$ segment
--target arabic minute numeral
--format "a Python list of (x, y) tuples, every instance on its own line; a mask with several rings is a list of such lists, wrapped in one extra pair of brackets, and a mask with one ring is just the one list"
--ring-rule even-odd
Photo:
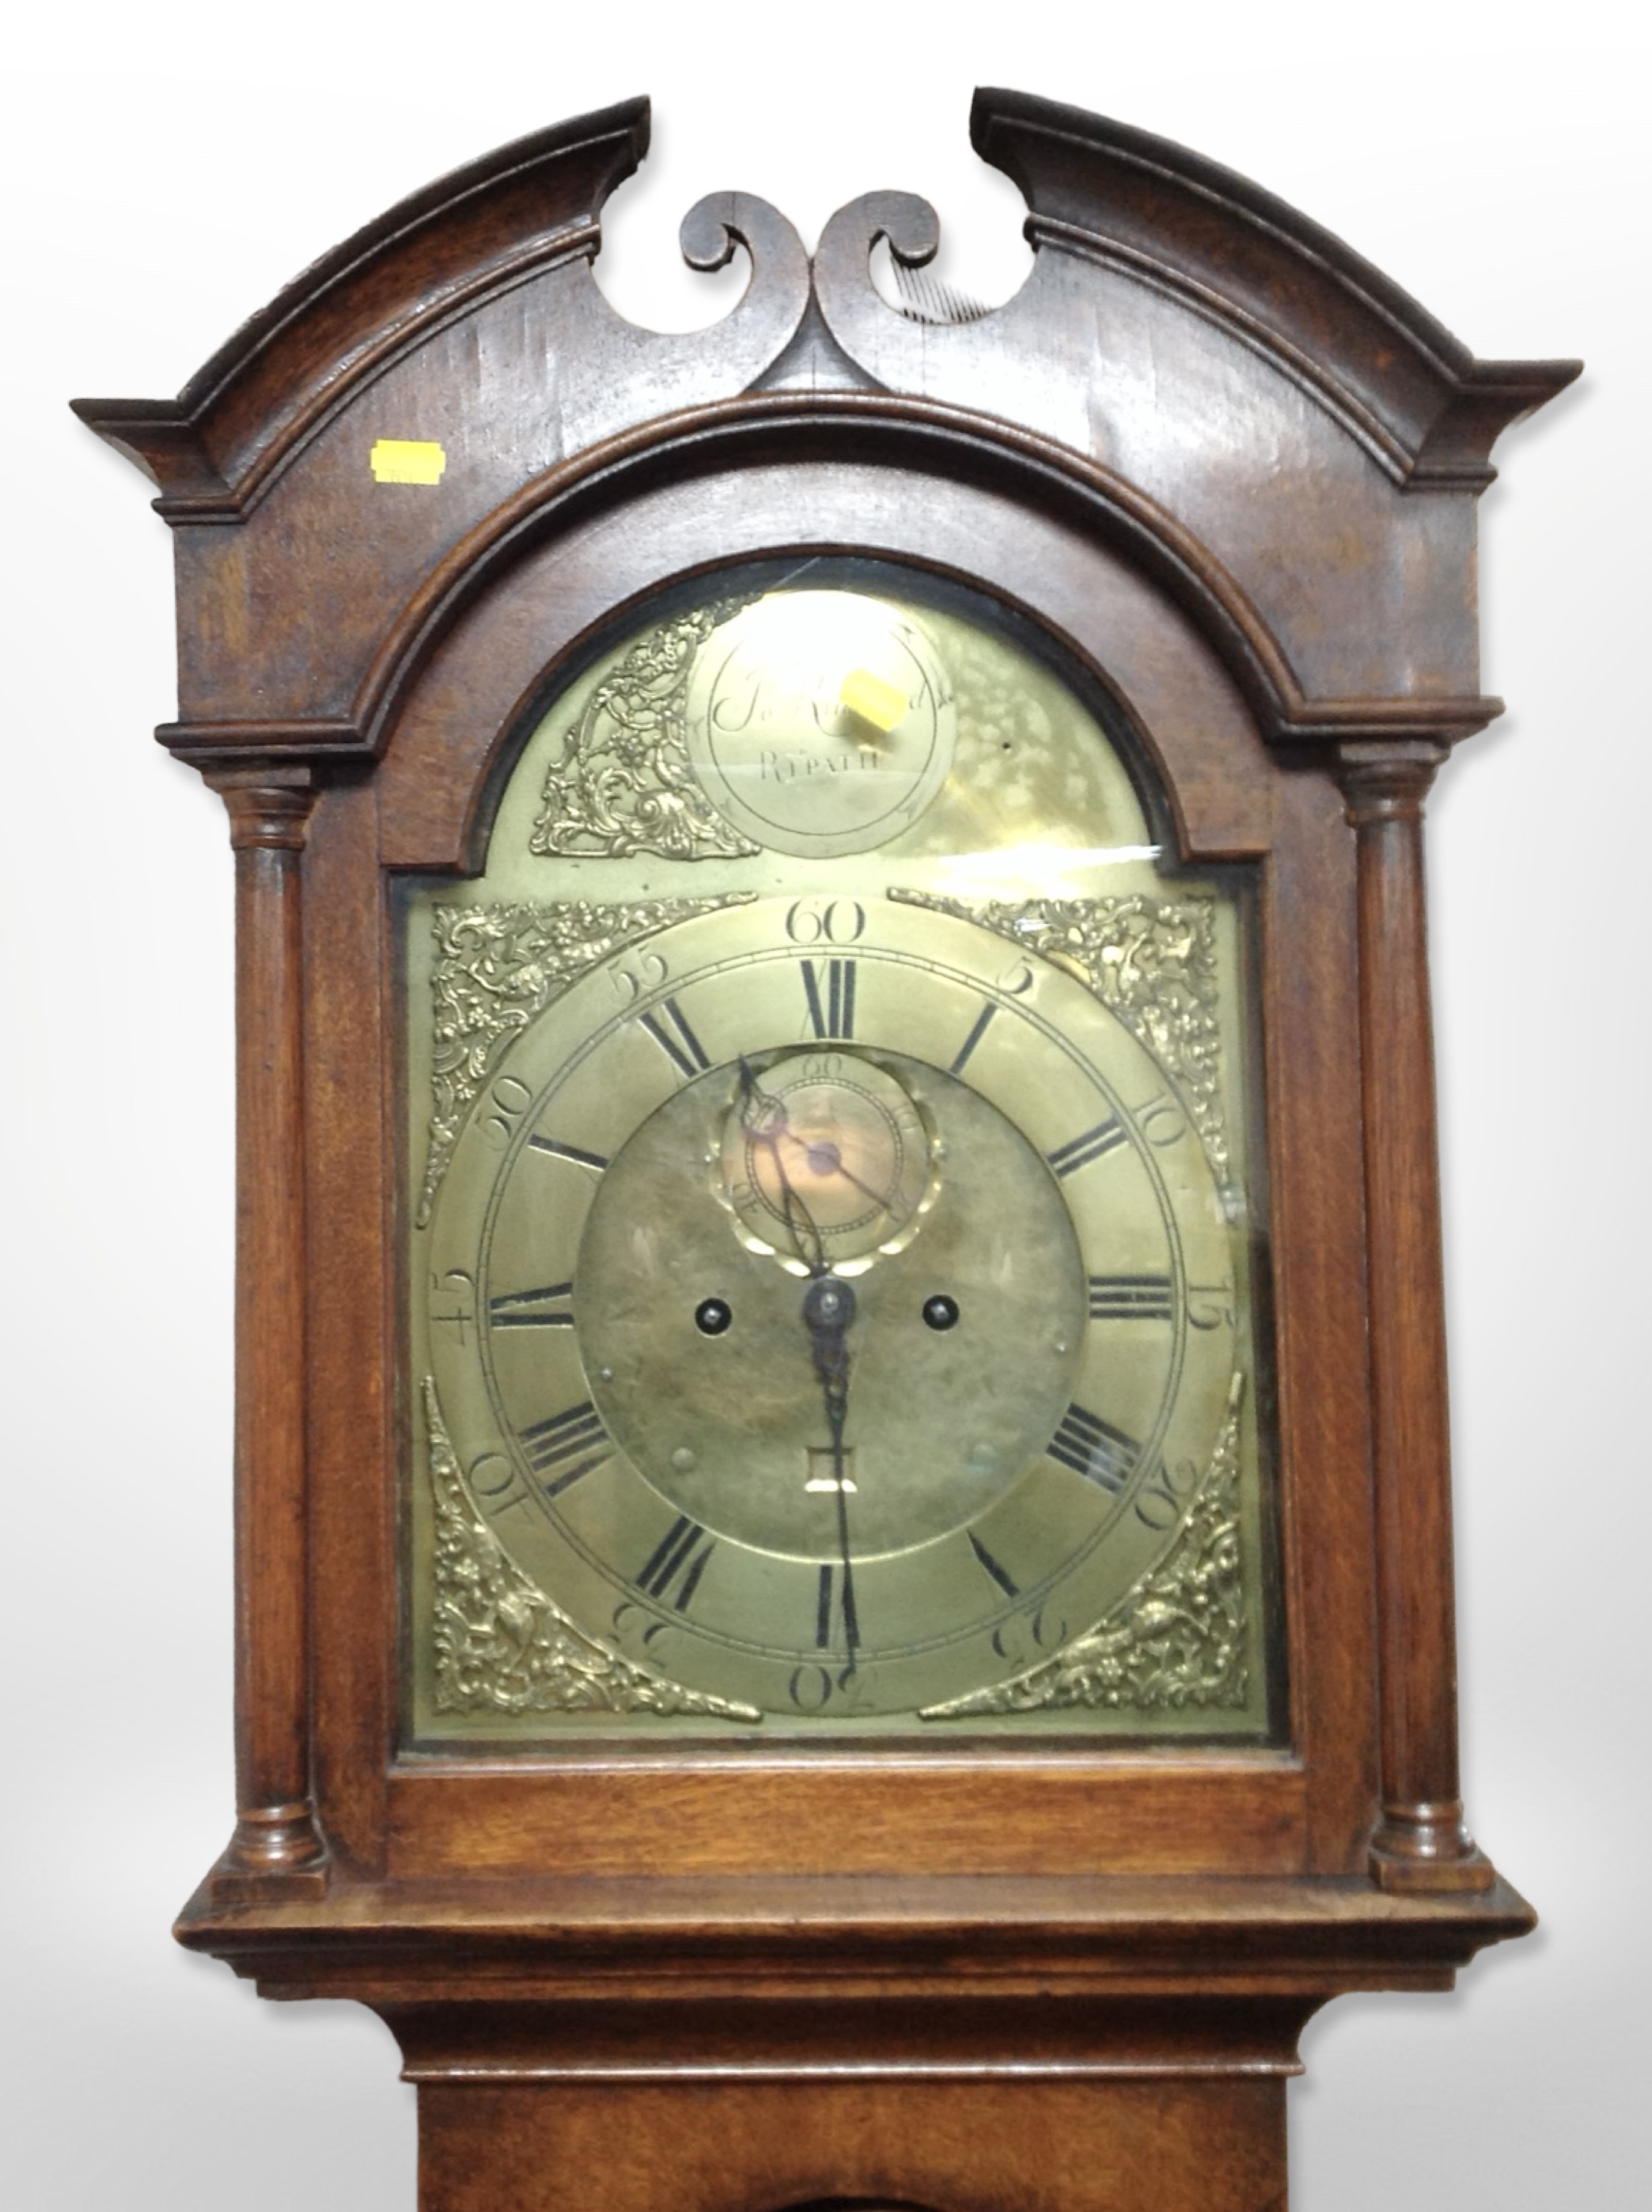
[(479, 1127), (492, 1148), (502, 1151), (509, 1143), (518, 1122), (531, 1103), (533, 1097), (527, 1085), (515, 1076), (505, 1075), (498, 1078), (489, 1091), (488, 1102), (493, 1110), (483, 1117)]
[(866, 911), (857, 901), (811, 899), (795, 902), (787, 914), (785, 927), (788, 939), (796, 945), (843, 945), (856, 942), (862, 937), (866, 925)]
[(1156, 1094), (1141, 1106), (1132, 1109), (1135, 1123), (1149, 1143), (1160, 1149), (1176, 1144), (1186, 1135), (1187, 1126), (1186, 1116), (1180, 1106), (1167, 1091)]
[(628, 1006), (634, 1006), (646, 991), (656, 989), (666, 981), (670, 971), (666, 960), (656, 951), (648, 950), (610, 970), (610, 981), (616, 996)]
[(1233, 1285), (1230, 1281), (1220, 1284), (1190, 1284), (1187, 1290), (1189, 1325), (1196, 1330), (1208, 1332), (1224, 1328), (1231, 1329), (1236, 1326)]
[(1069, 1640), (1066, 1617), (1042, 1605), (1011, 1614), (994, 1628), (989, 1643), (995, 1656), (1015, 1667), (1026, 1668), (1060, 1649)]
[(531, 1515), (534, 1510), (532, 1500), (514, 1463), (502, 1451), (485, 1450), (473, 1459), (466, 1470), (466, 1482), (481, 1510), (490, 1520), (501, 1519), (506, 1513), (526, 1508)]
[(832, 1674), (825, 1667), (813, 1663), (804, 1663), (794, 1668), (788, 1682), (788, 1694), (793, 1704), (803, 1712), (819, 1712), (829, 1703), (835, 1686)]

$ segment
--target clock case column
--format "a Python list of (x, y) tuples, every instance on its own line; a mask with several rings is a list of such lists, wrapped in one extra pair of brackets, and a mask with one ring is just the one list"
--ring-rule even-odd
[(1458, 1778), (1455, 1633), (1443, 1276), (1424, 870), (1424, 802), (1448, 744), (1423, 739), (1345, 742), (1339, 749), (1341, 781), (1357, 844), (1362, 1090), (1364, 1099), (1369, 1317), (1376, 1508), (1382, 1802), (1370, 1852), (1373, 1879), (1388, 1891), (1472, 1891), (1490, 1888), (1496, 1875), (1464, 1826)]
[(281, 763), (208, 770), (206, 780), (226, 801), (236, 870), (237, 1179), (234, 1481), (236, 1579), (235, 1747), (238, 1814), (232, 1840), (208, 1881), (217, 1900), (291, 1892), (320, 1893), (327, 1855), (312, 1796), (310, 1756), (307, 1387), (307, 1269), (306, 1244), (301, 855), (317, 790), (309, 767)]

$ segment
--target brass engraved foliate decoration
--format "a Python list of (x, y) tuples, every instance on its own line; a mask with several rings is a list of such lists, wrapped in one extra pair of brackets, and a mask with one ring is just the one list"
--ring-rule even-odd
[(436, 956), (433, 970), (432, 1103), (426, 1166), (415, 1218), (425, 1227), (469, 1108), (513, 1042), (539, 1013), (593, 964), (659, 929), (718, 907), (747, 902), (750, 893), (721, 897), (653, 901), (620, 906), (590, 902), (437, 905), (431, 909)]
[(1091, 899), (972, 902), (897, 888), (890, 896), (974, 921), (1076, 977), (1114, 1013), (1157, 1060), (1175, 1084), (1206, 1148), (1220, 1185), (1226, 1187), (1231, 1172), (1221, 1097), (1220, 1038), (1214, 902), (1206, 898), (1159, 899), (1145, 894)]
[(755, 1723), (762, 1718), (756, 1709), (688, 1689), (657, 1673), (641, 1668), (579, 1630), (511, 1559), (481, 1515), (470, 1493), (444, 1423), (434, 1380), (426, 1376), (423, 1388), (435, 1526), (434, 1566), (434, 1645), (438, 1711), (513, 1713), (532, 1711), (687, 1714)]
[(1248, 1693), (1247, 1638), (1237, 1499), (1239, 1462), (1238, 1413), (1241, 1378), (1236, 1377), (1230, 1413), (1212, 1460), (1169, 1553), (1142, 1577), (1096, 1626), (1063, 1648), (1055, 1656), (1017, 1677), (924, 1711), (924, 1719), (1078, 1708), (1147, 1711), (1242, 1706)]
[(647, 854), (682, 860), (754, 855), (761, 849), (732, 830), (709, 802), (691, 763), (685, 734), (685, 702), (695, 654), (707, 637), (748, 601), (732, 599), (694, 611), (649, 630), (628, 650), (614, 671), (598, 684), (547, 774), (528, 848), (536, 854), (622, 857)]

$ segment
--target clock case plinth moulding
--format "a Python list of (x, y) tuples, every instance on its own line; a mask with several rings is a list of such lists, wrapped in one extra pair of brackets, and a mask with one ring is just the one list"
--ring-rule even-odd
[[(1458, 1795), (1443, 1334), (1422, 866), (1424, 795), (1449, 750), (1499, 711), (1478, 689), (1474, 511), (1496, 435), (1574, 377), (1574, 362), (1483, 363), (1339, 241), (1234, 174), (1145, 134), (1018, 94), (978, 94), (974, 143), (1023, 190), (1036, 260), (1021, 294), (990, 313), (884, 301), (868, 272), (878, 239), (911, 271), (938, 242), (924, 202), (878, 192), (835, 215), (811, 260), (780, 213), (738, 193), (700, 202), (682, 230), (694, 266), (751, 255), (747, 295), (714, 329), (664, 337), (625, 324), (593, 283), (602, 202), (647, 150), (647, 106), (632, 102), (521, 142), (410, 198), (305, 274), (168, 402), (79, 401), (78, 413), (155, 478), (178, 552), (180, 716), (160, 737), (225, 795), (238, 869), (237, 1828), (178, 1931), (276, 1996), (349, 1995), (390, 2021), (419, 2088), (425, 2212), (562, 2203), (568, 2171), (611, 2209), (858, 2201), (1216, 2212), (1284, 2201), (1284, 2087), (1304, 2019), (1340, 1990), (1449, 1987), (1456, 1966), (1533, 1919), (1466, 1833)], [(396, 1337), (397, 1072), (389, 877), (475, 866), (500, 757), (549, 667), (671, 578), (809, 550), (857, 550), (967, 580), (1024, 611), (1109, 684), (1139, 731), (1185, 860), (1255, 866), (1268, 1136), (1288, 1729), (1279, 1751), (1070, 1750), (419, 1760), (398, 1750), (398, 1480), (418, 1416)], [(368, 459), (379, 439), (439, 442), (438, 483), (378, 483)]]

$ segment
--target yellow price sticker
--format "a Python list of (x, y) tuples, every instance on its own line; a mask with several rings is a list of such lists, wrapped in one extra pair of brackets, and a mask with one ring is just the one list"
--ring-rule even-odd
[(445, 470), (446, 456), (442, 444), (433, 441), (378, 439), (370, 449), (369, 464), (373, 477), (377, 483), (428, 485), (439, 483)]
[(839, 695), (843, 706), (884, 734), (889, 733), (907, 717), (910, 703), (904, 692), (865, 669), (855, 669), (844, 678)]

